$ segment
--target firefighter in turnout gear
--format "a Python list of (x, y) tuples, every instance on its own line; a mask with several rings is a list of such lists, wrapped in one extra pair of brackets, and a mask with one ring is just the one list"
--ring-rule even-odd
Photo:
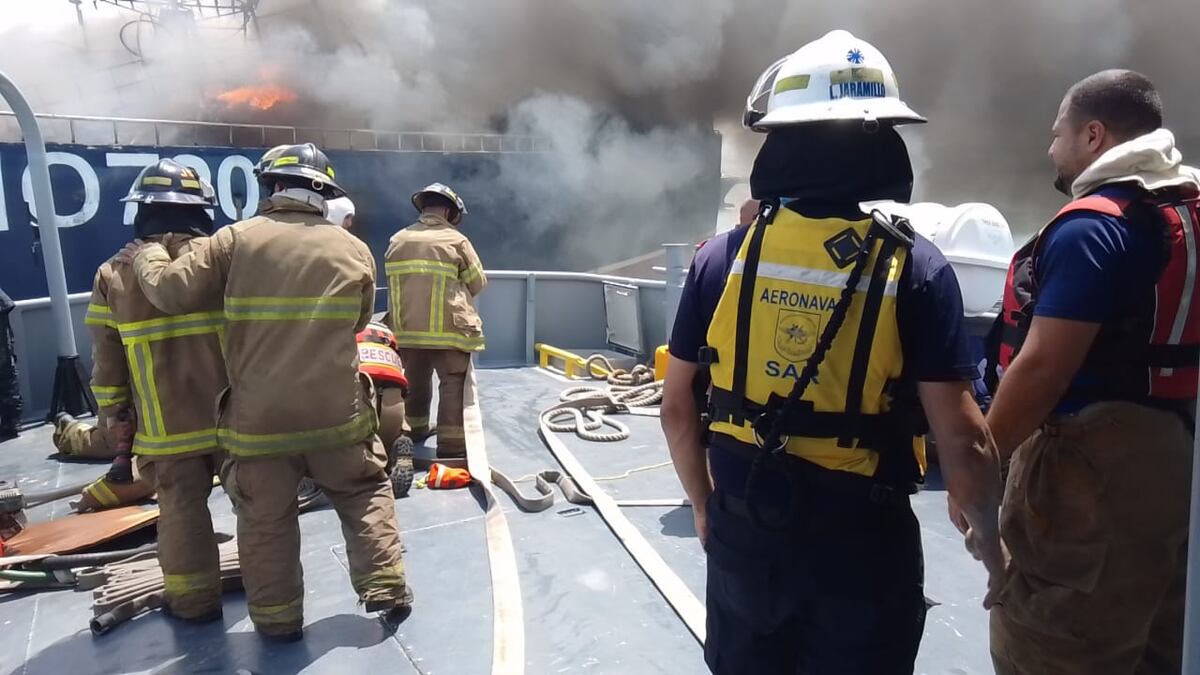
[(1098, 72), (1073, 85), (1060, 104), (1049, 153), (1058, 175), (1055, 186), (1073, 199), (1012, 259), (1001, 312), (992, 334), (992, 356), (1002, 375), (988, 417), (1002, 460), (1011, 458), (1000, 531), (1011, 559), (1000, 601), (991, 614), (991, 649), (996, 672), (1005, 675), (1041, 673), (1179, 673), (1182, 669), (1190, 489), (1200, 342), (1200, 288), (1195, 282), (1200, 232), (1200, 172), (1185, 165), (1172, 133), (1163, 127), (1162, 101), (1151, 80), (1127, 69)]
[[(417, 222), (393, 235), (385, 258), (389, 292), (389, 317), (411, 387), (405, 408), (413, 440), (422, 440), (436, 432), (438, 458), (464, 458), (463, 395), (471, 354), (485, 348), (482, 323), (473, 300), (487, 284), (480, 260), (469, 240), (457, 228), (467, 211), (464, 202), (451, 188), (435, 182), (413, 195), (412, 202), (420, 214)], [(430, 426), (432, 375), (436, 372), (439, 382), (439, 402), (436, 428)]]
[[(376, 391), (375, 405), (379, 420), (378, 437), (388, 451), (388, 472), (395, 497), (406, 497), (413, 483), (413, 444), (406, 421), (404, 400), (408, 393), (409, 386), (400, 358), (394, 335), (385, 322), (373, 321), (357, 335), (360, 371), (370, 377)], [(326, 201), (326, 221), (349, 230), (353, 229), (354, 202), (346, 196)]]
[[(131, 266), (117, 257), (99, 266), (85, 321), (93, 339), (93, 369), (91, 386), (116, 457), (109, 473), (85, 489), (80, 510), (112, 507), (157, 493), (160, 508), (158, 557), (163, 571), (167, 608), (172, 615), (189, 620), (211, 620), (221, 616), (221, 591), (217, 545), (207, 501), (223, 455), (218, 450), (213, 400), (227, 385), (221, 347), (224, 323), (220, 297), (211, 298), (182, 315), (168, 315), (149, 301), (140, 288)], [(187, 255), (204, 242), (214, 223), (205, 211), (216, 203), (213, 190), (194, 170), (168, 159), (144, 168), (124, 201), (138, 204), (134, 225), (136, 238), (150, 242), (168, 259)], [(133, 474), (129, 452), (136, 456), (137, 481)]]
[(14, 338), (8, 317), (16, 305), (9, 296), (0, 288), (0, 442), (17, 437), (19, 424), (24, 406), (19, 386)]
[[(923, 433), (927, 422), (939, 440), (939, 455), (949, 494), (961, 504), (974, 530), (967, 541), (996, 573), (1001, 568), (997, 523), (1000, 483), (995, 453), (970, 386), (977, 373), (963, 320), (961, 293), (952, 270), (932, 243), (915, 234), (905, 221), (860, 211), (860, 203), (875, 200), (909, 201), (913, 170), (896, 125), (924, 120), (900, 100), (891, 66), (876, 48), (844, 31), (835, 31), (780, 60), (765, 73), (748, 99), (747, 125), (768, 134), (751, 172), (752, 195), (763, 201), (753, 225), (716, 236), (697, 253), (683, 291), (671, 341), (661, 420), (676, 469), (692, 504), (696, 527), (708, 555), (706, 662), (714, 673), (912, 673), (925, 618), (920, 530), (908, 499), (925, 472)], [(706, 368), (711, 380), (708, 434), (703, 428), (692, 387)]]
[[(129, 410), (120, 410), (115, 417), (107, 417), (104, 421), (107, 426), (104, 437), (112, 440), (113, 460), (108, 471), (83, 489), (79, 500), (70, 504), (78, 512), (87, 512), (115, 508), (143, 501), (153, 495), (155, 491), (149, 482), (135, 475), (133, 451), (135, 431), (134, 414)], [(171, 519), (181, 521), (186, 517), (189, 523), (195, 515), (191, 508), (194, 495), (189, 491), (185, 499), (175, 499), (186, 504), (184, 509), (173, 509)], [(178, 465), (175, 470), (185, 470), (186, 465)], [(173, 547), (177, 552), (181, 547), (174, 543)], [(172, 496), (179, 497), (184, 496), (180, 493)]]
[(409, 384), (402, 365), (392, 331), (384, 323), (373, 321), (356, 336), (359, 353), (360, 371), (370, 377), (376, 391), (376, 407), (379, 417), (378, 437), (389, 452), (387, 470), (392, 482), (394, 496), (399, 497), (407, 495), (413, 481), (413, 445), (406, 422), (404, 397), (408, 394)]
[(141, 288), (161, 310), (179, 315), (224, 299), (225, 350), (229, 387), (218, 399), (217, 438), (229, 457), (224, 483), (237, 510), (240, 562), (251, 621), (266, 640), (290, 641), (302, 638), (304, 592), (299, 554), (300, 538), (296, 496), (299, 483), (307, 475), (328, 495), (343, 525), (352, 585), (368, 611), (406, 611), (413, 599), (406, 584), (392, 492), (385, 471), (387, 455), (375, 435), (378, 424), (370, 380), (359, 373), (355, 334), (367, 326), (374, 306), (375, 264), (369, 249), (358, 238), (324, 220), (324, 200), (345, 195), (325, 154), (310, 143), (275, 149), (257, 176), (268, 195), (259, 216), (222, 228), (193, 253), (174, 259), (161, 246), (152, 244), (130, 252)]
[(115, 457), (117, 453), (113, 430), (109, 426), (108, 418), (102, 415), (98, 416), (95, 424), (79, 420), (67, 413), (60, 413), (55, 419), (52, 442), (58, 452), (67, 457), (98, 459), (110, 459)]

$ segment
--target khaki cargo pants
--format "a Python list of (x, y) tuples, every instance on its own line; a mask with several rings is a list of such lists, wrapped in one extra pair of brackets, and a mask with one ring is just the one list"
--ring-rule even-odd
[(1047, 424), (1020, 446), (1013, 458), (1001, 515), (1001, 534), (1013, 559), (999, 605), (991, 612), (991, 649), (996, 672), (1001, 675), (1106, 674), (1163, 674), (1180, 672), (1193, 435), (1177, 414), (1125, 402), (1103, 402)]
[(150, 485), (157, 494), (159, 507), (158, 536), (158, 556), (163, 573), (166, 601), (172, 613), (183, 618), (197, 618), (218, 611), (222, 606), (218, 548), (208, 504), (213, 479), (220, 467), (224, 453), (215, 451), (208, 454), (171, 458), (136, 457), (136, 467), (140, 480)]
[(294, 632), (302, 628), (304, 591), (300, 558), (300, 531), (298, 519), (297, 488), (303, 476), (310, 476), (329, 498), (341, 521), (353, 587), (361, 601), (402, 599), (405, 591), (405, 579), (392, 489), (384, 470), (387, 458), (381, 445), (374, 436), (348, 448), (248, 459), (232, 457), (226, 467), (225, 486), (236, 508), (240, 563), (250, 617), (258, 631), (278, 635)]
[(405, 411), (405, 403), (401, 388), (397, 386), (378, 387), (377, 402), (377, 409), (379, 424), (378, 435), (385, 448), (390, 450), (396, 439), (408, 432)]
[(471, 354), (453, 349), (399, 349), (400, 355), (410, 386), (406, 403), (407, 419), (414, 435), (419, 436), (428, 431), (432, 393), (432, 375), (436, 371), (439, 381), (439, 403), (437, 417), (437, 454), (438, 458), (465, 457), (466, 449), (463, 423), (464, 391), (467, 372), (471, 362)]

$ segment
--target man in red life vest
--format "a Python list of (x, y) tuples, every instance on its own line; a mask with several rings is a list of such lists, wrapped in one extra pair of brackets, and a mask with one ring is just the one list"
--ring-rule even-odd
[(1056, 187), (1074, 199), (1012, 260), (1002, 312), (993, 334), (993, 356), (1003, 375), (987, 419), (1003, 462), (1011, 458), (1001, 518), (1001, 535), (1012, 559), (991, 618), (992, 656), (998, 673), (1180, 673), (1181, 663), (1189, 497), (1200, 328), (1200, 286), (1196, 279), (1200, 218), (1198, 172), (1183, 165), (1172, 134), (1162, 127), (1161, 97), (1145, 75), (1112, 69), (1087, 77), (1069, 89), (1059, 109), (1049, 153), (1058, 173)]

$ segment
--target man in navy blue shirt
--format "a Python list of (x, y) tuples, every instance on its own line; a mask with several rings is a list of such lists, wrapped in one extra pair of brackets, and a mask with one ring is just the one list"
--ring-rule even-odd
[(1200, 327), (1196, 240), (1200, 237), (1194, 198), (1200, 190), (1195, 169), (1184, 166), (1171, 133), (1162, 127), (1162, 102), (1150, 79), (1132, 71), (1112, 69), (1088, 77), (1071, 87), (1058, 110), (1049, 155), (1058, 173), (1055, 187), (1075, 199), (1015, 258), (1005, 304), (1006, 338), (999, 360), (1005, 369), (987, 418), (1003, 461), (1012, 458), (1000, 529), (1012, 561), (992, 619), (992, 656), (998, 673), (1179, 673), (1181, 668), (1189, 496)]
[[(840, 30), (797, 51), (762, 88), (770, 97), (765, 115), (749, 109), (746, 118), (769, 132), (751, 174), (751, 192), (778, 210), (773, 225), (758, 224), (716, 236), (696, 253), (675, 317), (661, 416), (676, 471), (692, 505), (696, 529), (708, 555), (706, 663), (714, 673), (794, 674), (799, 673), (911, 673), (924, 626), (923, 565), (920, 531), (906, 492), (923, 467), (915, 466), (912, 427), (892, 429), (887, 441), (845, 445), (846, 452), (875, 453), (875, 468), (863, 471), (825, 467), (789, 451), (750, 476), (766, 451), (703, 427), (694, 385), (708, 376), (702, 363), (709, 362), (714, 382), (740, 360), (730, 334), (749, 320), (751, 341), (769, 340), (778, 351), (775, 327), (738, 311), (737, 322), (714, 320), (729, 310), (720, 300), (728, 284), (745, 283), (748, 253), (757, 239), (765, 253), (774, 241), (794, 256), (810, 255), (810, 248), (789, 247), (786, 240), (825, 227), (861, 227), (868, 218), (858, 204), (872, 200), (909, 201), (913, 171), (902, 139), (889, 122), (921, 120), (897, 98), (886, 61), (869, 45)], [(895, 312), (875, 319), (878, 334), (899, 337), (893, 405), (912, 391), (938, 439), (940, 464), (951, 497), (961, 506), (968, 547), (982, 559), (994, 579), (1002, 572), (997, 516), (1000, 499), (999, 467), (985, 423), (971, 390), (978, 371), (963, 321), (961, 294), (953, 271), (931, 242), (916, 236), (895, 283)], [(845, 361), (820, 360), (820, 348), (788, 359), (791, 368), (804, 369), (810, 357), (818, 359), (817, 379), (825, 391), (851, 390)], [(837, 87), (836, 59), (886, 70), (885, 85)], [(815, 273), (804, 261), (774, 258), (770, 264), (774, 280), (791, 274), (803, 279), (854, 278), (830, 269)], [(865, 114), (861, 124), (830, 116), (829, 92), (868, 98), (843, 101), (845, 113)], [(891, 352), (869, 349), (863, 358), (886, 371)], [(715, 357), (705, 347), (710, 331), (725, 342)], [(882, 469), (910, 462), (913, 478), (892, 480), (901, 472)], [(864, 282), (851, 297), (866, 306), (870, 292)], [(797, 429), (798, 440), (819, 439), (821, 431)], [(791, 376), (772, 379), (770, 387), (791, 387)], [(857, 329), (832, 338), (854, 342)], [(867, 435), (861, 427), (845, 430), (859, 440)], [(891, 337), (870, 344), (895, 344)], [(826, 420), (844, 413), (822, 412)]]
[[(906, 376), (922, 382), (969, 382), (978, 378), (978, 368), (963, 320), (961, 292), (954, 271), (938, 249), (926, 239), (918, 236), (910, 255), (912, 263), (903, 276), (897, 302), (899, 327), (906, 366)], [(708, 327), (724, 288), (730, 266), (747, 233), (747, 228), (736, 228), (713, 237), (696, 253), (682, 292), (669, 345), (671, 374), (693, 370), (700, 376), (699, 350), (705, 346)], [(741, 457), (715, 449), (709, 453), (710, 468), (716, 481), (719, 476), (732, 494), (741, 495), (750, 463)], [(768, 501), (782, 502), (786, 482), (768, 479), (766, 484), (776, 492), (767, 496)], [(702, 529), (703, 509), (696, 509), (698, 532)], [(673, 382), (688, 381), (686, 374)]]
[[(919, 383), (922, 402), (939, 441), (939, 452), (944, 472), (959, 471), (954, 465), (972, 465), (975, 480), (952, 486), (951, 498), (992, 505), (976, 507), (978, 512), (991, 512), (993, 539), (995, 535), (995, 511), (999, 501), (999, 482), (994, 473), (988, 479), (990, 447), (982, 416), (974, 402), (970, 383), (978, 377), (978, 367), (963, 320), (961, 293), (953, 270), (933, 244), (918, 235), (897, 296), (897, 317), (905, 361), (905, 377)], [(663, 426), (677, 466), (689, 456), (704, 465), (703, 433), (694, 382), (705, 380), (699, 354), (733, 260), (748, 231), (744, 227), (715, 236), (697, 252), (682, 293), (669, 346), (670, 356), (662, 414)], [(712, 481), (691, 497), (696, 530), (703, 543), (708, 537), (708, 498), (713, 489), (742, 498), (752, 462), (744, 457), (711, 444), (707, 450), (707, 468)], [(785, 639), (770, 632), (756, 638), (748, 626), (744, 635), (731, 637), (742, 645), (736, 652), (747, 672), (775, 672), (770, 660), (778, 658), (778, 650), (764, 650), (761, 644)], [(756, 497), (766, 504), (782, 508), (789, 498), (790, 483), (781, 475), (764, 475)], [(844, 640), (834, 637), (863, 626), (842, 621), (837, 625), (826, 625), (810, 631), (814, 639), (844, 645)], [(972, 547), (992, 546), (992, 567), (999, 571), (998, 542)], [(910, 654), (906, 656), (909, 670), (921, 631), (917, 623)], [(709, 615), (722, 612), (714, 603), (710, 587)], [(839, 579), (828, 579), (831, 594), (837, 594)], [(761, 661), (747, 661), (750, 653), (760, 653)], [(844, 662), (815, 662), (837, 668)], [(975, 460), (961, 459), (971, 453)], [(819, 669), (805, 672), (836, 672)], [(714, 568), (710, 562), (710, 585)], [(919, 544), (914, 554), (919, 561)]]

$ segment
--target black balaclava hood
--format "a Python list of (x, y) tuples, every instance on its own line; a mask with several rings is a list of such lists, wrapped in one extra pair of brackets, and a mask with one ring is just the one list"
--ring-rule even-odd
[(909, 201), (912, 195), (913, 173), (906, 146), (894, 127), (886, 126), (871, 132), (857, 122), (847, 122), (783, 127), (770, 130), (756, 158), (750, 180), (752, 197), (763, 200), (789, 199), (788, 208), (813, 217), (837, 216), (856, 219), (863, 217), (857, 204), (865, 201), (880, 200)]
[(139, 204), (134, 221), (134, 230), (137, 238), (173, 233), (188, 234), (196, 236), (209, 236), (213, 229), (213, 221), (204, 208), (169, 204), (147, 204)]

